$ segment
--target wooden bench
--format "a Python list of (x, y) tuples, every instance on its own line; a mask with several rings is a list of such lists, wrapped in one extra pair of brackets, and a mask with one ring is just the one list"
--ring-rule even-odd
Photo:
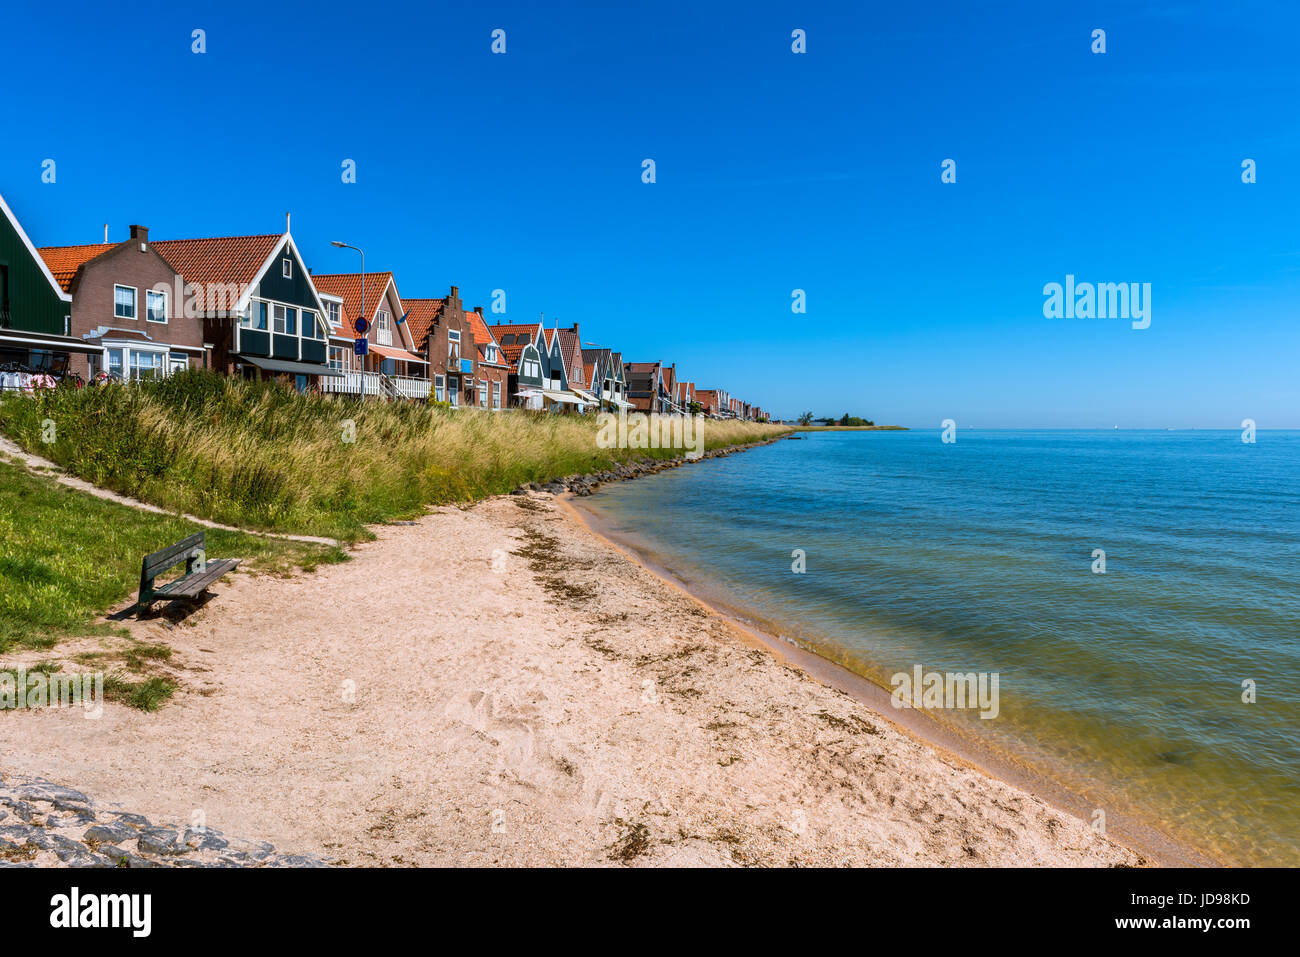
[[(209, 586), (239, 566), (240, 559), (207, 560), (204, 533), (199, 532), (167, 547), (143, 557), (136, 610), (137, 616), (147, 611), (155, 600), (191, 599), (200, 595)], [(159, 587), (154, 586), (155, 578), (183, 560), (186, 564), (185, 575)]]

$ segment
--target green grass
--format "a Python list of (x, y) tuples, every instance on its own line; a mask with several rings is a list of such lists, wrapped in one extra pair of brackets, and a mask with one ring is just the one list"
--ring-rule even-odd
[[(143, 512), (63, 487), (50, 478), (33, 475), (10, 461), (0, 461), (0, 653), (22, 648), (50, 649), (63, 637), (122, 631), (108, 624), (95, 624), (92, 619), (127, 602), (137, 588), (141, 557), (197, 531), (199, 527), (177, 518)], [(204, 528), (208, 552), (215, 557), (241, 557), (252, 569), (279, 573), (347, 558), (340, 549)], [(140, 659), (166, 657), (156, 646), (139, 644), (133, 653)], [(148, 696), (157, 697), (156, 687)]]
[[(192, 371), (156, 383), (63, 390), (0, 399), (0, 429), (22, 445), (91, 482), (164, 507), (241, 527), (322, 535), (349, 541), (370, 537), (366, 525), (417, 516), (429, 505), (468, 501), (509, 491), (521, 484), (600, 470), (639, 457), (670, 458), (679, 451), (599, 449), (595, 416), (447, 409), (428, 404), (363, 402), (332, 396), (303, 396), (282, 387)], [(705, 448), (755, 442), (790, 431), (786, 427), (735, 422), (707, 422)], [(43, 428), (52, 423), (56, 441), (44, 443)]]

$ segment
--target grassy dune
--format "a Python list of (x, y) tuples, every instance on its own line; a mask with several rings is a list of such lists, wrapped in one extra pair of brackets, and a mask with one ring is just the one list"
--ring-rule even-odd
[[(169, 508), (244, 527), (323, 535), (349, 540), (366, 537), (365, 524), (418, 515), (427, 505), (471, 500), (505, 492), (523, 483), (602, 469), (613, 463), (642, 456), (671, 457), (674, 451), (602, 449), (597, 446), (595, 416), (446, 409), (410, 403), (361, 402), (329, 396), (303, 396), (270, 384), (258, 384), (202, 372), (188, 372), (157, 383), (82, 389), (59, 389), (33, 397), (10, 396), (0, 402), (0, 429), (20, 444), (93, 483)], [(706, 449), (761, 440), (789, 430), (785, 427), (735, 422), (707, 422), (705, 432)], [(51, 422), (55, 441), (42, 441)]]

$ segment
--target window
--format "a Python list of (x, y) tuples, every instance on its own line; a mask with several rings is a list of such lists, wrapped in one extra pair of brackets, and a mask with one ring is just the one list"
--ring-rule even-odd
[(114, 285), (114, 315), (118, 318), (137, 319), (136, 304), (137, 290), (133, 287)]
[(495, 345), (489, 344), (485, 348), (485, 360), (489, 362), (497, 362), (497, 350)]
[(123, 369), (122, 362), (122, 350), (118, 349), (108, 350), (108, 372), (113, 376), (121, 377)]
[(297, 310), (293, 308), (286, 308), (285, 333), (292, 335), (297, 334)]
[(188, 367), (188, 361), (187, 356), (183, 353), (171, 353), (169, 356), (169, 372), (173, 374), (179, 372), (185, 371)]
[(478, 395), (480, 407), (488, 407), (488, 385), (486, 380), (478, 379)]
[(301, 333), (304, 338), (319, 338), (318, 329), (315, 312), (310, 310), (303, 310), (301, 314)]
[(448, 330), (448, 354), (449, 358), (455, 357), (459, 357), (460, 347), (460, 332), (457, 330)]
[(337, 327), (341, 325), (341, 317), (340, 304), (336, 302), (326, 302), (327, 318), (330, 326)]
[(498, 381), (493, 381), (492, 386), (492, 404), (493, 408), (501, 408), (501, 383)]
[(131, 350), (131, 379), (147, 379), (162, 378), (164, 371), (164, 364), (165, 354), (158, 352), (147, 352), (139, 350)]
[(328, 366), (332, 369), (338, 371), (343, 371), (345, 367), (344, 364), (344, 350), (340, 347), (330, 347), (328, 355)]
[(441, 375), (436, 375), (434, 380), (435, 390), (435, 400), (440, 402), (445, 400), (445, 394), (444, 377)]
[(501, 345), (511, 345), (516, 343), (516, 334), (505, 334), (499, 338)]
[(388, 324), (389, 314), (384, 310), (380, 310), (376, 312), (376, 339), (379, 344), (384, 345), (389, 345), (392, 341), (392, 335)]
[(277, 304), (273, 306), (273, 320), (274, 324), (273, 329), (274, 332), (283, 334), (286, 330), (286, 307)]
[(260, 301), (254, 301), (249, 304), (240, 320), (240, 325), (246, 328), (255, 328), (263, 331), (267, 328), (268, 304)]
[(459, 378), (454, 376), (449, 376), (447, 380), (448, 388), (448, 400), (453, 408), (458, 408), (459, 404)]
[(284, 258), (282, 261), (282, 277), (291, 279), (293, 276), (293, 261), (289, 258)]
[(162, 323), (167, 322), (167, 296), (165, 291), (149, 290), (146, 294), (146, 321)]

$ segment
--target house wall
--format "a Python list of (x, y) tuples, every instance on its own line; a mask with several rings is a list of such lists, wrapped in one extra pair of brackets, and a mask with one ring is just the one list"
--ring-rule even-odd
[(5, 275), (0, 281), (4, 287), (0, 292), (0, 328), (4, 328), (57, 335), (65, 334), (65, 319), (69, 313), (69, 304), (61, 298), (7, 217), (0, 213), (0, 267)]
[[(177, 303), (177, 290), (184, 288), (180, 277), (149, 243), (147, 233), (122, 243), (83, 266), (72, 283), (71, 334), (81, 339), (100, 327), (133, 331), (149, 336), (153, 343), (202, 349), (204, 341), (204, 319), (198, 316), (186, 318), (183, 300)], [(115, 285), (131, 286), (136, 289), (136, 319), (115, 316)], [(167, 297), (167, 323), (147, 321), (147, 290), (165, 288)], [(88, 374), (88, 357), (73, 356), (71, 368), (84, 377)], [(189, 365), (193, 368), (204, 366), (204, 357), (201, 352), (188, 352)]]

